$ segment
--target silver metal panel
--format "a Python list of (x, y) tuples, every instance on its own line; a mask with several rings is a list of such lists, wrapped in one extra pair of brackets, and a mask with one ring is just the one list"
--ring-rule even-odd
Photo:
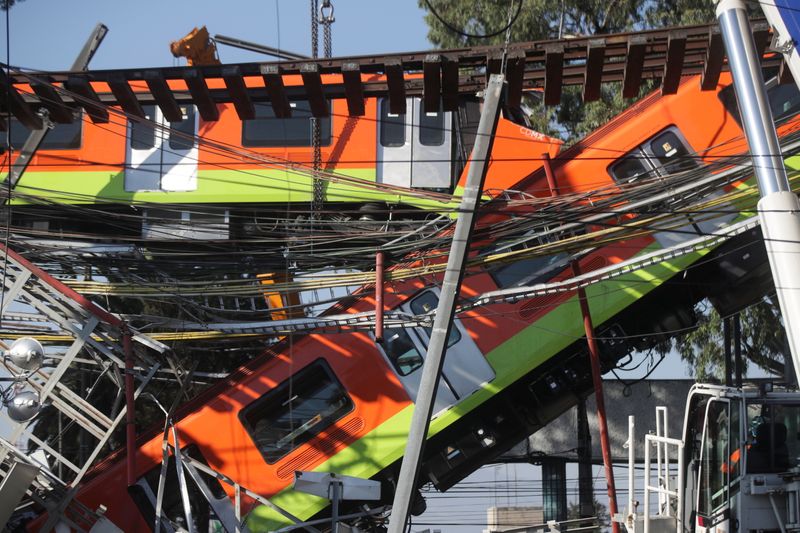
[(192, 218), (193, 213), (186, 211), (176, 212), (164, 210), (151, 210), (144, 210), (144, 219), (142, 225), (142, 238), (149, 240), (225, 240), (229, 238), (229, 216), (227, 211), (216, 215), (202, 214), (202, 222), (196, 220), (199, 215), (194, 213), (195, 219)]
[[(175, 148), (170, 145), (168, 129), (163, 129), (161, 145), (162, 151), (161, 176), (160, 189), (164, 191), (192, 191), (197, 189), (197, 165), (199, 154), (197, 142), (193, 142), (190, 148)], [(198, 128), (199, 114), (195, 112), (190, 115), (193, 122), (192, 130), (194, 135), (197, 136)], [(165, 128), (170, 125), (164, 121)], [(186, 110), (183, 117), (187, 117)]]
[[(432, 115), (441, 120), (441, 126), (426, 127), (422, 107), (422, 99), (415, 99), (413, 111), (412, 151), (411, 180), (411, 186), (422, 188), (437, 188), (448, 189), (451, 184), (451, 137), (452, 133), (451, 122), (451, 113), (442, 111)], [(424, 144), (427, 138), (436, 137), (441, 134), (441, 144)]]
[(376, 123), (377, 133), (377, 182), (380, 183), (411, 188), (411, 167), (412, 153), (413, 119), (414, 99), (407, 97), (406, 102), (407, 112), (405, 116), (405, 142), (403, 146), (391, 147), (383, 146), (381, 142), (381, 123), (380, 119), (383, 115), (383, 106), (389, 106), (388, 99), (379, 100), (379, 119)]
[(8, 520), (23, 497), (33, 481), (39, 472), (39, 468), (22, 462), (15, 461), (0, 485), (0, 523), (7, 524)]
[[(132, 134), (132, 126), (130, 121), (127, 130), (126, 155), (126, 167), (124, 183), (125, 190), (129, 192), (150, 191), (192, 191), (197, 189), (197, 163), (199, 155), (197, 142), (193, 143), (190, 148), (175, 148), (170, 145), (169, 123), (165, 119), (160, 109), (154, 106), (152, 115), (146, 117), (155, 123), (155, 137), (153, 146), (145, 149), (133, 148), (131, 144)], [(192, 114), (193, 125), (192, 130), (196, 136), (198, 129), (198, 112)]]
[[(434, 403), (433, 413), (438, 413), (455, 404), (457, 400), (455, 396), (444, 380), (440, 380), (437, 390)], [(416, 401), (421, 378), (421, 373), (422, 367), (419, 368), (407, 375), (401, 375), (395, 370), (397, 376), (412, 401)], [(426, 353), (426, 347), (412, 330), (406, 330), (420, 355), (424, 358)], [(378, 345), (381, 352), (387, 360), (388, 364), (394, 369), (382, 345)]]
[[(129, 119), (126, 136), (126, 164), (124, 182), (124, 189), (129, 192), (146, 191), (155, 191), (160, 189), (161, 168), (161, 159), (160, 146), (161, 142), (159, 130), (155, 132), (156, 139), (153, 148), (139, 149), (133, 148), (131, 144), (133, 125)], [(160, 124), (162, 119), (161, 112), (157, 107), (153, 106), (152, 114), (146, 114), (146, 119)]]
[[(443, 379), (449, 384), (456, 396), (460, 399), (479, 389), (482, 384), (492, 380), (495, 376), (494, 371), (469, 334), (458, 319), (454, 319), (452, 327), (458, 331), (460, 338), (454, 345), (449, 346), (446, 350), (442, 372)], [(424, 342), (426, 347), (429, 340), (424, 330), (418, 329), (417, 331)], [(435, 294), (438, 302), (439, 292), (438, 288), (429, 290)]]
[(297, 471), (295, 475), (295, 481), (294, 486), (295, 490), (324, 498), (331, 499), (330, 484), (335, 483), (341, 483), (341, 489), (339, 496), (341, 500), (380, 500), (381, 489), (380, 482), (372, 480), (323, 472)]

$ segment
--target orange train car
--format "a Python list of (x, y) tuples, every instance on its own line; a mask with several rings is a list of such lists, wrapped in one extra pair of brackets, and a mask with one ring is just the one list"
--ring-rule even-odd
[[(480, 113), (477, 98), (461, 97), (457, 111), (426, 112), (421, 98), (407, 97), (405, 115), (391, 114), (387, 99), (365, 98), (364, 116), (349, 116), (346, 100), (329, 100), (329, 116), (319, 119), (320, 166), (315, 175), (311, 105), (307, 100), (292, 101), (290, 118), (277, 118), (270, 103), (254, 103), (255, 119), (241, 120), (233, 104), (217, 104), (218, 120), (204, 120), (193, 105), (181, 105), (182, 120), (170, 123), (157, 105), (143, 105), (144, 121), (112, 107), (107, 123), (93, 123), (87, 114), (70, 124), (55, 124), (17, 183), (11, 200), (19, 226), (54, 231), (80, 231), (87, 221), (70, 214), (64, 221), (41, 213), (57, 206), (86, 206), (120, 216), (115, 231), (129, 237), (151, 240), (184, 238), (237, 239), (260, 236), (258, 220), (292, 206), (305, 213), (315, 200), (314, 176), (323, 182), (317, 201), (329, 208), (338, 223), (346, 213), (353, 218), (425, 219), (430, 213), (451, 211), (457, 204)], [(556, 155), (562, 142), (533, 131), (518, 113), (506, 112), (497, 129), (507, 153), (531, 155), (525, 158), (495, 158), (487, 178), (487, 189), (504, 190), (537, 168), (542, 154)], [(167, 231), (171, 219), (175, 227), (193, 222), (196, 217), (216, 228), (196, 236), (187, 231)], [(19, 121), (11, 119), (11, 144), (18, 152), (30, 132)], [(186, 91), (185, 82), (169, 82), (172, 91)], [(283, 82), (290, 86), (303, 83), (298, 77), (286, 76)], [(325, 75), (322, 83), (336, 82), (337, 76)], [(95, 82), (98, 91), (107, 90), (104, 83)], [(223, 80), (209, 80), (213, 89)], [(134, 92), (140, 86), (131, 82)]]

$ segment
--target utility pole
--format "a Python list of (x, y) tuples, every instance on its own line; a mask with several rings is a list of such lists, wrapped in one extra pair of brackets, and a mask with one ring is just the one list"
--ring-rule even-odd
[(797, 263), (800, 258), (800, 203), (789, 185), (760, 67), (760, 59), (756, 51), (743, 0), (722, 0), (717, 3), (716, 12), (728, 57), (736, 95), (761, 197), (757, 207), (774, 282), (780, 305), (795, 371), (800, 371), (800, 333), (798, 329), (800, 313), (800, 277), (797, 273)]
[(423, 449), (429, 426), (435, 395), (443, 366), (446, 346), (452, 325), (456, 300), (459, 294), (478, 206), (488, 166), (488, 161), (498, 120), (504, 77), (500, 75), (492, 75), (485, 90), (483, 108), (478, 127), (465, 187), (460, 206), (431, 335), (423, 367), (408, 438), (395, 493), (388, 533), (403, 533), (406, 525), (410, 503), (416, 484)]

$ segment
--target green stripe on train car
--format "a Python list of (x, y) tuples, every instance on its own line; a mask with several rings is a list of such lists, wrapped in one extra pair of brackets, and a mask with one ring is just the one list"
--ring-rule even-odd
[[(14, 205), (32, 205), (43, 201), (65, 204), (141, 203), (172, 204), (217, 203), (215, 204), (310, 202), (312, 198), (312, 178), (305, 174), (282, 169), (255, 169), (238, 171), (222, 170), (202, 170), (198, 172), (196, 189), (189, 191), (125, 191), (124, 172), (26, 172), (20, 180), (15, 189)], [(375, 169), (336, 169), (338, 175), (363, 181), (366, 186), (361, 186), (356, 183), (332, 181), (325, 183), (326, 202), (352, 202), (379, 201), (393, 204), (400, 203), (424, 209), (442, 210), (446, 207), (453, 208), (458, 204), (452, 201), (442, 202), (411, 194), (401, 194), (374, 189)], [(5, 181), (6, 173), (1, 180)]]

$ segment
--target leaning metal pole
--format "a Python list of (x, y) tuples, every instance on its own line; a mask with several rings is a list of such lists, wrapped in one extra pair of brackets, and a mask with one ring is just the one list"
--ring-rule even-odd
[(736, 95), (761, 197), (757, 207), (776, 291), (779, 301), (796, 373), (800, 371), (800, 292), (800, 276), (798, 276), (797, 263), (800, 258), (800, 203), (790, 188), (760, 68), (760, 62), (754, 44), (743, 0), (723, 0), (717, 3), (716, 11), (729, 60)]
[(412, 495), (415, 488), (423, 448), (429, 425), (434, 400), (444, 360), (444, 354), (453, 319), (456, 299), (459, 294), (476, 214), (488, 166), (488, 158), (490, 154), (498, 119), (504, 76), (492, 75), (485, 91), (484, 102), (458, 216), (455, 227), (447, 265), (442, 284), (440, 298), (424, 363), (407, 442), (394, 498), (388, 533), (403, 533), (406, 524)]

